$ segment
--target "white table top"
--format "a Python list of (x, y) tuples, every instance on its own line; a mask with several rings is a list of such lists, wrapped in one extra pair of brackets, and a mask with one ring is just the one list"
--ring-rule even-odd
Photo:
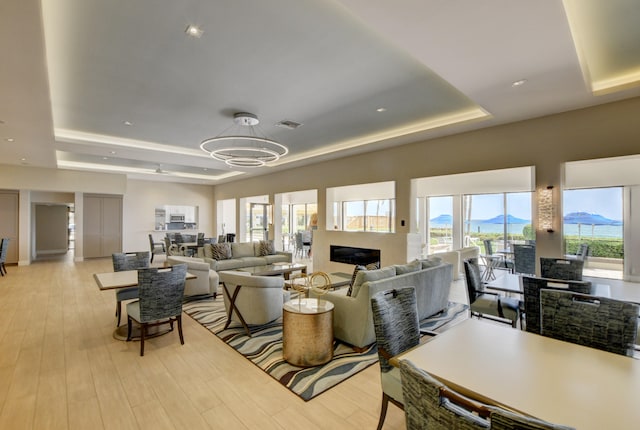
[[(592, 283), (592, 289), (591, 294), (602, 297), (640, 304), (640, 285), (633, 285), (629, 286), (623, 285), (608, 285), (607, 279), (588, 277), (583, 277), (583, 281), (588, 281)], [(493, 290), (522, 294), (523, 290), (521, 279), (521, 275), (506, 273), (487, 283), (486, 287)], [(562, 285), (562, 280), (557, 282)]]
[(453, 388), (476, 399), (510, 408), (555, 423), (573, 426), (580, 430), (599, 429), (637, 429), (640, 424), (640, 360), (541, 336), (498, 324), (470, 319), (437, 336), (433, 340), (400, 355), (396, 359), (407, 359)]
[[(130, 287), (134, 287), (138, 285), (138, 270), (127, 270), (127, 271), (96, 273), (93, 276), (100, 290), (106, 290)], [(196, 276), (188, 272), (187, 273), (186, 279), (195, 279)]]

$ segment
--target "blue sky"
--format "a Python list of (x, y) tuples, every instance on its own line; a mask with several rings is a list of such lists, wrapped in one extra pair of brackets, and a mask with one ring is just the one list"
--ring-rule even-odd
[(622, 187), (605, 188), (578, 190), (569, 190), (564, 192), (563, 199), (563, 214), (580, 211), (599, 214), (605, 217), (615, 220), (622, 220), (622, 213), (623, 209), (622, 204)]
[[(563, 197), (563, 213), (582, 212), (596, 213), (614, 220), (622, 220), (622, 187), (606, 188), (565, 191)], [(502, 213), (503, 207), (503, 195), (499, 194), (473, 195), (472, 213), (471, 219), (478, 220), (488, 219)], [(508, 198), (508, 213), (516, 217), (531, 220), (531, 193), (509, 193)], [(430, 198), (430, 219), (442, 214), (451, 214), (452, 197)]]

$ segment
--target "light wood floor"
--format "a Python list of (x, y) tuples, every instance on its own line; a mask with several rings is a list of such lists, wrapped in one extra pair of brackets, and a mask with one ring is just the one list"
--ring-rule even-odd
[[(381, 399), (378, 365), (373, 366), (308, 402), (301, 400), (188, 317), (184, 317), (185, 346), (181, 346), (176, 332), (148, 341), (145, 345), (145, 357), (139, 357), (139, 343), (118, 341), (113, 338), (115, 301), (114, 292), (100, 292), (91, 276), (94, 272), (112, 271), (110, 258), (75, 263), (68, 259), (64, 261), (47, 260), (20, 267), (9, 266), (7, 275), (0, 280), (0, 429), (200, 429), (376, 429)], [(384, 429), (405, 429), (403, 412), (390, 404)]]

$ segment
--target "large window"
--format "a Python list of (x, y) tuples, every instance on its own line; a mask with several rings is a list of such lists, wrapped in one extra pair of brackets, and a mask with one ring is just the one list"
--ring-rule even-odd
[(482, 252), (487, 252), (484, 248), (484, 240), (491, 240), (494, 252), (500, 249), (509, 248), (511, 244), (524, 243), (535, 240), (535, 233), (532, 228), (531, 219), (531, 193), (526, 191), (521, 193), (502, 193), (465, 195), (463, 201), (463, 227), (465, 238), (465, 244), (476, 245), (481, 247)]
[(342, 209), (343, 214), (342, 217), (343, 221), (342, 230), (347, 231), (387, 232), (393, 232), (395, 223), (394, 212), (395, 214), (394, 205), (395, 201), (390, 198), (385, 200), (367, 200), (343, 202)]
[(618, 278), (622, 278), (624, 251), (623, 228), (623, 187), (609, 187), (584, 189), (565, 190), (563, 194), (563, 229), (566, 254), (575, 254), (580, 244), (589, 244), (589, 255), (586, 262), (586, 269), (591, 276), (600, 276)]
[(429, 222), (427, 226), (429, 242), (428, 254), (452, 250), (453, 224), (453, 196), (439, 196), (437, 197), (429, 197), (427, 200), (428, 204)]
[(378, 183), (365, 184), (331, 188), (327, 188), (327, 230), (340, 230), (352, 232), (372, 232), (389, 233), (395, 231), (395, 182), (382, 182)]

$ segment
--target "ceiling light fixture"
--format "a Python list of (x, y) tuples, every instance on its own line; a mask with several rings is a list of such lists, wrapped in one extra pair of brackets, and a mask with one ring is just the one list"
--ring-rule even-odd
[(7, 138), (5, 139), (7, 142), (11, 142), (10, 143), (15, 141), (15, 139), (13, 138)]
[(195, 25), (188, 25), (185, 31), (190, 37), (199, 38), (202, 36), (203, 32), (204, 31), (197, 26)]
[(200, 145), (201, 149), (209, 154), (213, 158), (234, 167), (261, 167), (267, 163), (276, 161), (288, 153), (288, 148), (258, 132), (257, 127), (259, 121), (256, 115), (250, 113), (242, 112), (234, 114), (234, 124), (218, 136), (204, 140)]
[(386, 108), (382, 107), (378, 108), (375, 110), (378, 112), (385, 112), (386, 110)]
[(510, 85), (513, 87), (518, 87), (524, 85), (527, 81), (526, 79), (523, 79), (515, 81)]

